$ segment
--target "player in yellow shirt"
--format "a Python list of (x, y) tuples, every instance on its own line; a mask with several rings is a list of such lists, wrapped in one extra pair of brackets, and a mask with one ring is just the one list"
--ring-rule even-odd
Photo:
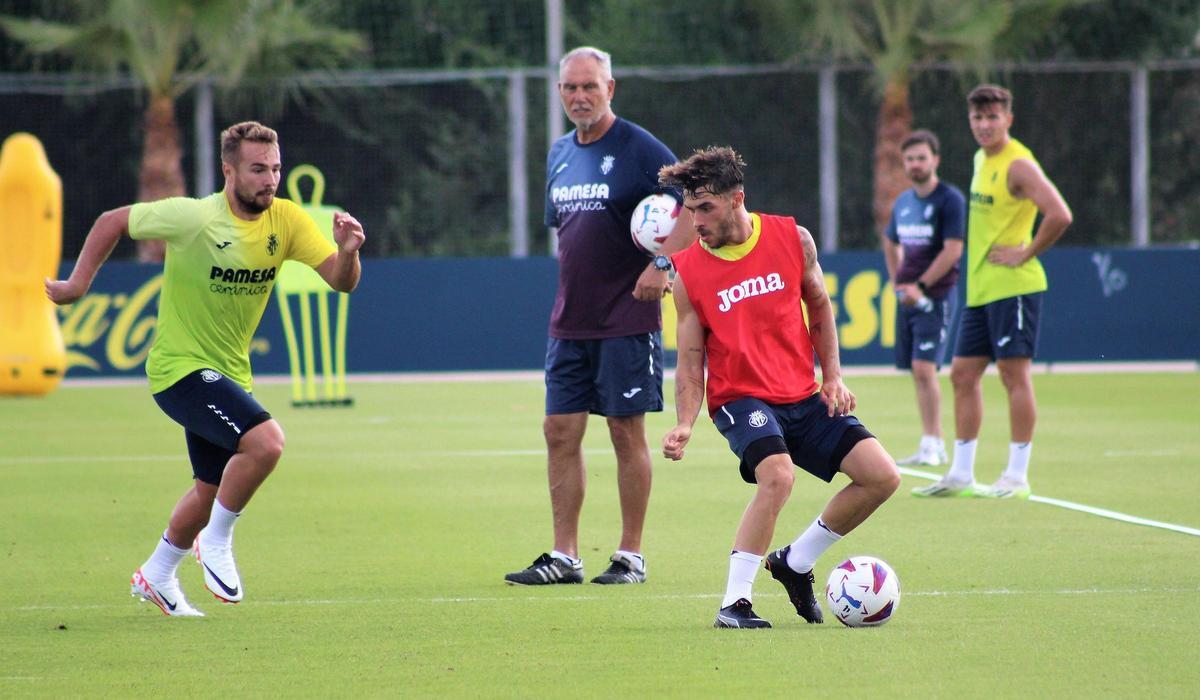
[(122, 207), (102, 214), (92, 226), (69, 280), (46, 280), (46, 295), (57, 304), (70, 304), (86, 294), (98, 270), (123, 236), (166, 241), (166, 256), (155, 339), (147, 360), (147, 373), (155, 401), (167, 415), (183, 426), (195, 483), (178, 502), (152, 556), (132, 575), (132, 593), (152, 602), (169, 616), (201, 616), (182, 594), (176, 574), (179, 564), (193, 548), (203, 570), (205, 585), (219, 600), (235, 604), (245, 596), (232, 551), (233, 528), (240, 513), (280, 459), (285, 441), (281, 427), (253, 396), (248, 347), (271, 295), (277, 273), (286, 258), (311, 265), (334, 290), (348, 293), (356, 287), (361, 273), (359, 250), (365, 239), (361, 224), (349, 214), (335, 213), (332, 245), (323, 237), (310, 217), (295, 203), (274, 198), (282, 171), (277, 132), (256, 122), (242, 122), (221, 133), (221, 151), (225, 190), (203, 199), (174, 198)]
[[(1030, 366), (1037, 344), (1042, 296), (1048, 282), (1038, 256), (1054, 244), (1072, 222), (1071, 211), (1052, 181), (1045, 174), (1029, 149), (1008, 134), (1013, 122), (1012, 95), (1007, 89), (993, 85), (979, 85), (967, 97), (971, 131), (980, 147), (974, 157), (974, 173), (970, 188), (967, 243), (967, 297), (950, 370), (955, 402), (956, 441), (950, 470), (939, 482), (912, 490), (914, 495), (935, 497), (970, 495), (998, 498), (1029, 498), (1030, 488), (1027, 474), (1037, 410)], [(995, 484), (980, 488), (974, 481), (974, 460), (983, 414), (982, 375), (994, 359), (1008, 396), (1011, 438), (1008, 465)], [(1044, 218), (1033, 236), (1034, 223), (1039, 211)]]

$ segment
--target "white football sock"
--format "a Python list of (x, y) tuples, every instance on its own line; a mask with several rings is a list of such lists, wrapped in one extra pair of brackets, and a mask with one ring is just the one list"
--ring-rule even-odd
[(1023, 481), (1027, 481), (1027, 475), (1032, 449), (1032, 442), (1021, 443), (1015, 442), (1011, 442), (1010, 447), (1009, 458), (1007, 467), (1003, 475), (1015, 480)]
[(627, 550), (618, 549), (614, 554), (624, 555), (637, 563), (641, 570), (645, 571), (645, 563), (644, 558), (641, 554)]
[(581, 562), (581, 559), (572, 558), (564, 553), (557, 550), (552, 550), (550, 554), (554, 558), (572, 565), (572, 566)]
[(218, 543), (228, 543), (232, 540), (234, 526), (240, 514), (227, 509), (220, 503), (219, 499), (214, 499), (209, 522), (203, 531), (206, 539)]
[(977, 445), (977, 439), (973, 440), (956, 440), (954, 444), (954, 451), (952, 464), (946, 477), (953, 481), (962, 482), (974, 482), (973, 470)]
[(721, 607), (727, 607), (740, 599), (752, 600), (752, 587), (762, 560), (762, 556), (734, 550), (730, 553), (729, 570), (726, 592)]
[(923, 435), (920, 442), (920, 451), (930, 451), (937, 450), (940, 448), (944, 449), (942, 438), (930, 435)]
[(190, 549), (180, 549), (171, 543), (164, 532), (151, 556), (141, 567), (143, 577), (153, 583), (164, 583), (175, 578), (178, 566), (189, 553)]
[(791, 544), (787, 557), (787, 565), (796, 572), (805, 573), (812, 570), (816, 561), (828, 548), (841, 539), (842, 535), (833, 532), (818, 518)]

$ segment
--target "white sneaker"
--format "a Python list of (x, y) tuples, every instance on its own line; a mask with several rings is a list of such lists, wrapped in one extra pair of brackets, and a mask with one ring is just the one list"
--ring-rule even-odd
[(203, 617), (203, 613), (190, 605), (183, 594), (177, 578), (173, 578), (162, 584), (155, 584), (146, 580), (140, 567), (134, 573), (131, 578), (131, 595), (153, 603), (158, 606), (165, 615), (172, 616), (194, 616)]
[(916, 453), (895, 463), (899, 466), (942, 466), (948, 464), (948, 458), (944, 446), (932, 449), (921, 449)]
[(942, 479), (932, 484), (922, 487), (916, 487), (912, 489), (912, 495), (918, 497), (968, 497), (976, 495), (980, 488), (974, 481), (966, 482), (960, 482), (944, 477)]
[(982, 488), (975, 494), (980, 497), (987, 498), (1005, 499), (1009, 498), (1028, 499), (1032, 493), (1027, 480), (1021, 480), (1002, 475), (996, 482), (989, 486)]
[(243, 599), (244, 593), (232, 551), (232, 544), (218, 545), (209, 545), (202, 530), (197, 537), (194, 544), (194, 551), (198, 563), (202, 566), (205, 586), (216, 598), (227, 603), (238, 603)]

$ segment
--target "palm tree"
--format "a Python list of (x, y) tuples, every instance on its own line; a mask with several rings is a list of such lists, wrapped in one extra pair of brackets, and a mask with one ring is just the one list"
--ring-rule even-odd
[[(313, 0), (73, 0), (66, 6), (72, 22), (55, 22), (0, 15), (0, 28), (34, 54), (65, 55), (79, 71), (128, 72), (147, 93), (147, 103), (143, 115), (145, 134), (139, 180), (138, 201), (149, 201), (186, 194), (175, 101), (199, 83), (209, 81), (227, 89), (254, 78), (275, 78), (302, 70), (333, 67), (365, 45), (359, 34), (332, 28), (326, 24)], [(160, 242), (138, 242), (138, 260), (160, 262), (164, 254)]]
[(783, 25), (795, 27), (806, 48), (794, 58), (822, 57), (844, 60), (865, 60), (871, 64), (881, 102), (876, 124), (873, 211), (877, 234), (884, 232), (894, 199), (910, 185), (902, 167), (900, 145), (914, 125), (909, 89), (914, 77), (931, 62), (949, 62), (982, 74), (987, 64), (1009, 47), (1018, 47), (1040, 27), (1045, 27), (1064, 8), (1093, 0), (808, 0), (804, 3), (793, 0), (766, 0), (763, 6)]

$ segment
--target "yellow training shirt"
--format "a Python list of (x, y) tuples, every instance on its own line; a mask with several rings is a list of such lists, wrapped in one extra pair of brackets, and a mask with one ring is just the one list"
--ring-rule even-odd
[(1039, 260), (1034, 257), (1016, 269), (987, 262), (987, 254), (994, 244), (1006, 246), (1030, 245), (1033, 237), (1033, 227), (1038, 211), (1032, 200), (1015, 198), (1008, 189), (1007, 176), (1012, 161), (1023, 159), (1038, 164), (1031, 151), (1017, 140), (1010, 138), (1003, 150), (993, 156), (987, 156), (982, 148), (974, 155), (974, 173), (970, 187), (967, 245), (967, 306), (978, 306), (1002, 299), (1047, 290), (1047, 278)]
[(155, 338), (145, 366), (153, 393), (165, 390), (191, 372), (204, 368), (214, 368), (249, 391), (252, 387), (249, 346), (270, 297), (279, 268), (285, 259), (294, 259), (315, 268), (336, 252), (335, 246), (322, 236), (311, 217), (296, 203), (278, 198), (256, 221), (246, 221), (233, 215), (223, 191), (202, 199), (177, 197), (132, 206), (128, 230), (133, 239), (160, 239), (166, 241), (166, 255)]

